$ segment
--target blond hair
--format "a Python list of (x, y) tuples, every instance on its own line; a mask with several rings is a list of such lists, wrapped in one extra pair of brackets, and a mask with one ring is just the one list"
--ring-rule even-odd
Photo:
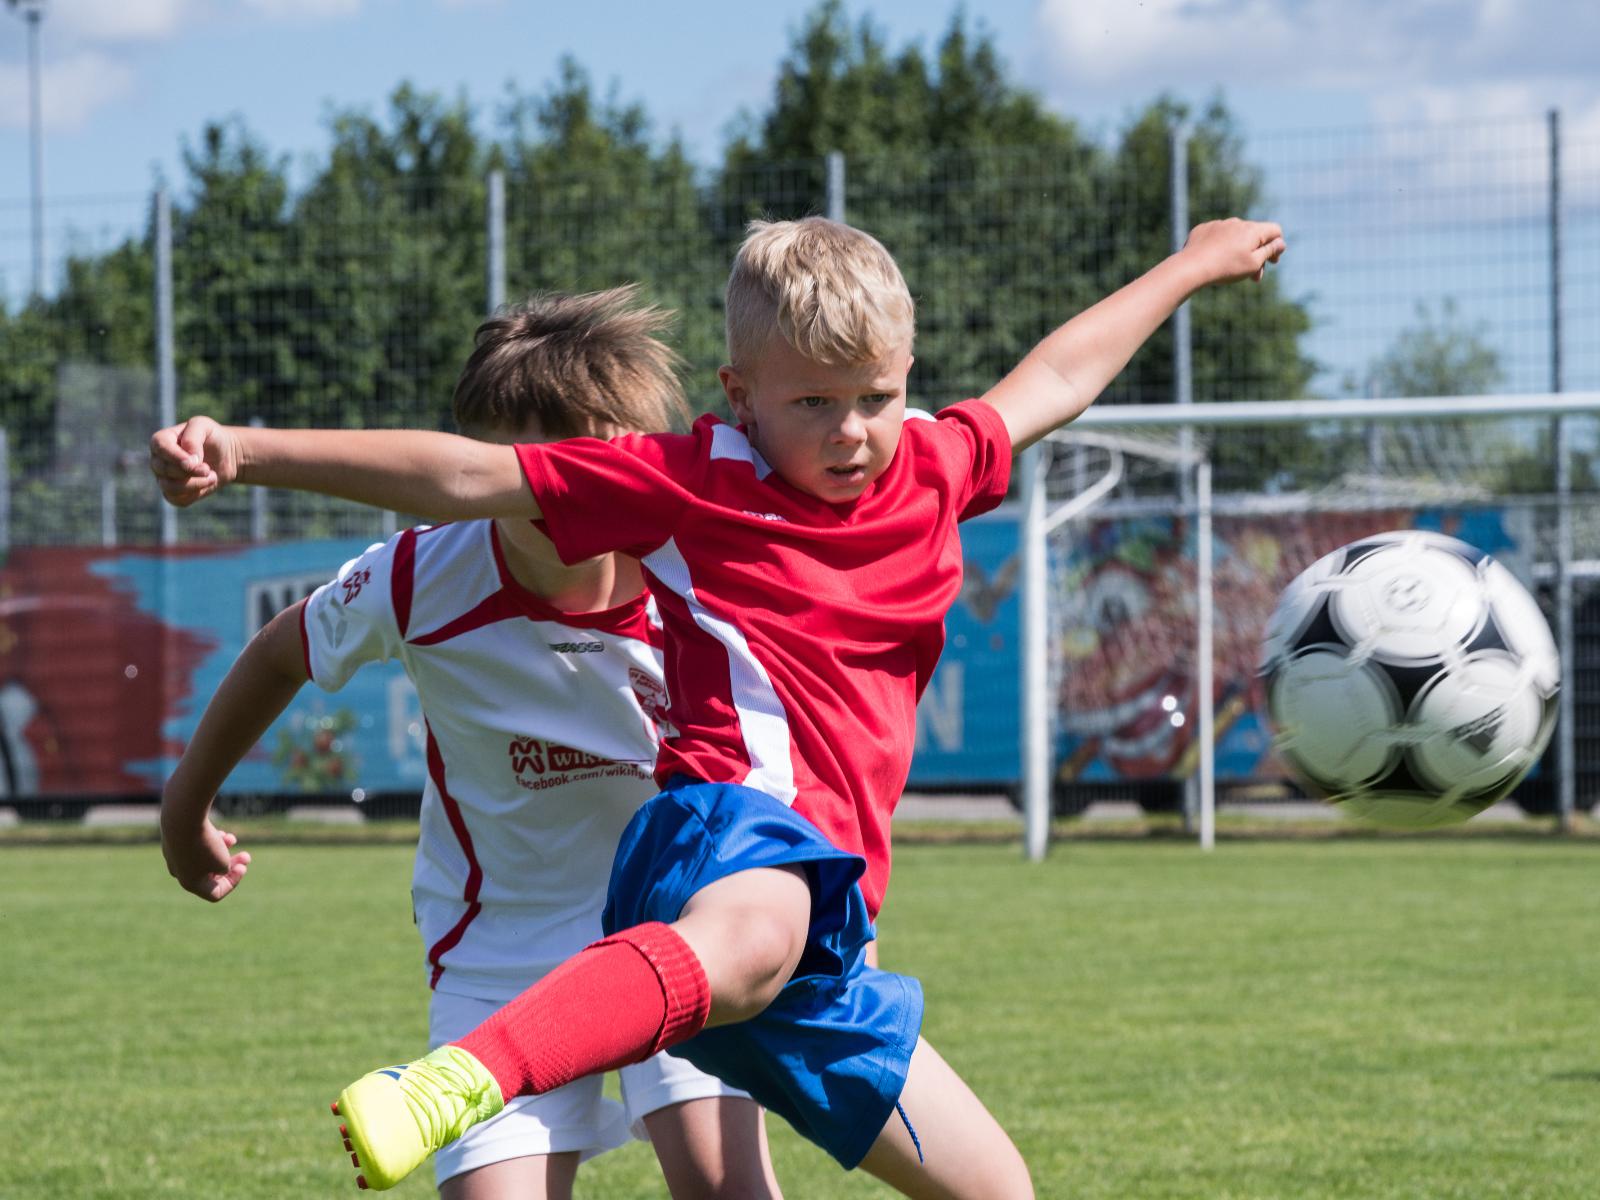
[(891, 255), (874, 237), (844, 224), (817, 216), (796, 221), (753, 221), (733, 263), (726, 291), (726, 334), (730, 365), (742, 372), (750, 372), (776, 329), (799, 354), (823, 364), (853, 366), (877, 361), (898, 346), (910, 343), (915, 328), (914, 304), (904, 280)]
[(586, 294), (542, 293), (500, 311), (477, 328), (474, 348), (458, 379), (451, 404), (458, 429), (471, 436), (517, 433), (536, 419), (544, 436), (551, 439), (626, 431), (659, 432), (686, 421), (688, 412), (680, 379), (681, 357), (658, 338), (672, 325), (671, 311), (639, 302), (639, 286), (633, 284)]

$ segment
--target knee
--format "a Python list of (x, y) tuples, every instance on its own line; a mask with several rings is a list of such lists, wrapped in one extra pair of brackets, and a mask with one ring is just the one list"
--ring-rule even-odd
[(724, 1024), (752, 1018), (769, 1005), (794, 972), (805, 946), (810, 920), (811, 898), (806, 876), (799, 867), (753, 869), (722, 879), (702, 889), (693, 897), (674, 926), (699, 959), (706, 972), (713, 999), (709, 1024)]
[(803, 923), (793, 919), (793, 914), (778, 910), (757, 910), (742, 914), (730, 944), (732, 961), (719, 989), (713, 979), (713, 1012), (715, 1017), (729, 1021), (744, 1020), (756, 1016), (773, 1001), (794, 972), (804, 947), (806, 929)]

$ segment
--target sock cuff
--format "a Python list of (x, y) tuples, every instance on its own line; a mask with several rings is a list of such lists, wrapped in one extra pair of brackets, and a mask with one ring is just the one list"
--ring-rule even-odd
[(703, 1028), (709, 1014), (711, 998), (708, 979), (698, 958), (684, 939), (665, 923), (651, 922), (629, 928), (595, 943), (595, 947), (615, 944), (628, 945), (641, 956), (658, 977), (665, 1003), (665, 1012), (661, 1026), (649, 1049), (650, 1055), (693, 1037)]

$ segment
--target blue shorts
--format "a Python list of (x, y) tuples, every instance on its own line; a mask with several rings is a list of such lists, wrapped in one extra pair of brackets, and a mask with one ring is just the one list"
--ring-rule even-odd
[(813, 824), (768, 794), (736, 784), (709, 784), (679, 776), (637, 812), (624, 831), (615, 857), (602, 924), (606, 935), (649, 921), (674, 922), (691, 896), (711, 882), (748, 869), (803, 865), (813, 896), (807, 944), (794, 975), (767, 1009), (749, 1021), (706, 1029), (671, 1050), (699, 1068), (748, 1093), (850, 1169), (859, 1164), (896, 1108), (920, 1029), (924, 1002), (918, 981), (865, 966), (862, 950), (875, 935), (858, 882), (864, 870), (863, 859), (834, 847)]

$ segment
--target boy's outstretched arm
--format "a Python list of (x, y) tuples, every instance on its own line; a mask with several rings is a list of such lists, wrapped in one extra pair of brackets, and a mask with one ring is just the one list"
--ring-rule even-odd
[(1184, 247), (1139, 278), (1068, 321), (1045, 338), (1012, 371), (982, 398), (999, 411), (1017, 452), (1079, 415), (1123, 368), (1135, 352), (1191, 294), (1210, 284), (1245, 279), (1260, 279), (1268, 262), (1275, 262), (1286, 248), (1282, 230), (1274, 223), (1232, 219), (1201, 224), (1192, 231)]
[(206, 417), (198, 417), (155, 432), (150, 441), (150, 463), (167, 501), (184, 508), (233, 481), (316, 492), (439, 520), (503, 517), (537, 518), (541, 515), (524, 478), (515, 451), (510, 447), (438, 432), (403, 430), (292, 430), (223, 426)]
[(223, 899), (241, 880), (251, 859), (247, 852), (233, 852), (236, 838), (211, 824), (211, 803), (227, 776), (287, 706), (307, 679), (300, 623), (300, 604), (281, 611), (245, 648), (215, 692), (163, 792), (160, 816), (162, 850), (170, 874), (188, 891), (213, 902)]

